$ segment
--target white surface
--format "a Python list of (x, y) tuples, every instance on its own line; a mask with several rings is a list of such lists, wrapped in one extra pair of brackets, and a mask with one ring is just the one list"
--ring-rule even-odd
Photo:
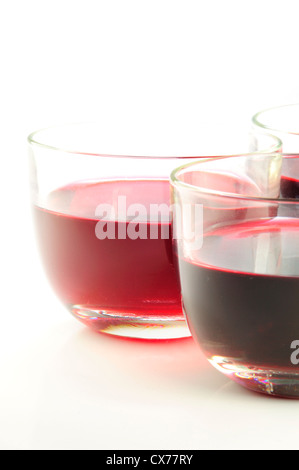
[(0, 11), (1, 75), (0, 106), (1, 158), (0, 162), (1, 192), (1, 233), (0, 424), (0, 449), (40, 449), (87, 448), (96, 449), (297, 448), (299, 402), (271, 399), (250, 393), (231, 383), (206, 363), (191, 340), (157, 345), (123, 341), (94, 334), (69, 317), (48, 286), (36, 253), (27, 193), (26, 135), (34, 129), (61, 122), (89, 120), (103, 115), (114, 125), (135, 126), (138, 140), (138, 126), (160, 129), (165, 125), (174, 129), (193, 128), (196, 137), (197, 122), (225, 116), (227, 121), (240, 120), (265, 107), (299, 101), (298, 78), (298, 1), (217, 1), (205, 2), (188, 0), (29, 1), (1, 2)]
[(298, 403), (293, 401), (280, 401), (259, 396), (241, 389), (213, 370), (201, 357), (192, 340), (158, 345), (121, 341), (96, 335), (70, 321), (58, 323), (22, 350), (18, 357), (10, 357), (0, 370), (4, 383), (2, 388), (0, 409), (2, 420), (0, 431), (1, 445), (8, 448), (63, 449), (181, 449), (272, 448), (296, 448), (298, 439)]

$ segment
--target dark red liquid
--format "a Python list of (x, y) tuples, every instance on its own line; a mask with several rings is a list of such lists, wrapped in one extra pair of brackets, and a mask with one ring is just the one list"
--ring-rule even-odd
[(286, 155), (283, 159), (282, 173), (281, 186), (281, 196), (284, 198), (299, 199), (299, 155)]
[(299, 199), (299, 178), (283, 177), (282, 176), (281, 185), (281, 195), (283, 198), (292, 199)]
[(202, 250), (192, 254), (191, 260), (180, 253), (179, 260), (184, 307), (186, 311), (191, 332), (197, 339), (209, 359), (220, 357), (230, 360), (234, 363), (249, 367), (267, 367), (283, 369), (297, 369), (291, 362), (291, 343), (299, 337), (299, 220), (295, 218), (278, 218), (266, 220), (251, 221), (219, 229), (205, 236)]
[[(183, 318), (181, 305), (179, 284), (173, 262), (171, 236), (164, 240), (161, 232), (170, 229), (169, 221), (164, 223), (160, 221), (152, 222), (141, 218), (136, 226), (137, 230), (147, 235), (147, 239), (119, 239), (118, 233), (126, 233), (129, 221), (118, 222), (110, 219), (106, 226), (107, 230), (115, 226), (116, 238), (100, 240), (96, 237), (95, 230), (99, 219), (94, 215), (98, 204), (111, 203), (116, 206), (118, 196), (126, 196), (128, 205), (136, 203), (142, 204), (148, 209), (150, 204), (169, 203), (169, 182), (162, 180), (127, 181), (85, 182), (71, 185), (60, 189), (52, 193), (47, 202), (47, 209), (35, 207), (35, 215), (38, 231), (38, 239), (43, 259), (48, 275), (55, 290), (63, 302), (72, 309), (74, 306), (127, 315), (174, 316)], [(150, 239), (150, 232), (153, 228), (158, 234), (157, 239)]]

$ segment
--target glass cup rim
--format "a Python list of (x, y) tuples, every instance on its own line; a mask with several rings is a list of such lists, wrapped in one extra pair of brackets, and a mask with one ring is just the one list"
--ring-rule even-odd
[[(299, 200), (290, 198), (278, 198), (258, 197), (242, 195), (209, 189), (183, 182), (179, 180), (178, 173), (184, 170), (197, 165), (220, 160), (224, 160), (234, 158), (245, 158), (251, 155), (265, 155), (265, 153), (259, 152), (235, 156), (227, 156), (215, 158), (210, 158), (198, 160), (178, 167), (171, 172), (170, 179), (171, 185), (175, 188), (184, 189), (184, 190), (216, 197), (224, 198), (230, 200), (236, 200), (258, 202), (278, 204), (299, 205)], [(282, 153), (282, 158), (286, 157), (295, 158), (294, 155), (285, 153)], [(273, 156), (277, 156), (277, 153), (273, 153)], [(268, 155), (272, 155), (270, 152)]]
[[(98, 121), (83, 121), (81, 122), (76, 122), (60, 124), (41, 128), (29, 134), (27, 140), (30, 146), (36, 146), (44, 149), (76, 155), (85, 155), (97, 157), (103, 157), (137, 159), (148, 159), (167, 160), (171, 159), (178, 160), (194, 160), (209, 159), (225, 157), (236, 157), (243, 154), (236, 153), (220, 155), (207, 155), (204, 153), (196, 155), (190, 155), (186, 154), (178, 155), (161, 155), (155, 154), (151, 155), (133, 154), (110, 153), (88, 152), (80, 151), (52, 145), (48, 142), (43, 142), (42, 139), (38, 139), (38, 136), (44, 132), (61, 129), (62, 127), (95, 125)], [(258, 151), (245, 153), (243, 155), (247, 155), (265, 153), (280, 153), (283, 145), (281, 139), (277, 136), (267, 133), (269, 134), (260, 133), (245, 129), (244, 134), (253, 135), (257, 134), (264, 138), (266, 137), (272, 140), (271, 144), (267, 147)]]
[(262, 129), (272, 132), (276, 132), (284, 134), (295, 135), (299, 135), (299, 131), (297, 132), (293, 132), (287, 129), (281, 128), (276, 128), (276, 126), (272, 126), (263, 121), (261, 118), (264, 114), (269, 113), (276, 111), (294, 108), (298, 107), (299, 109), (299, 103), (293, 103), (289, 104), (277, 106), (276, 106), (264, 109), (258, 112), (252, 117), (252, 121), (254, 125)]

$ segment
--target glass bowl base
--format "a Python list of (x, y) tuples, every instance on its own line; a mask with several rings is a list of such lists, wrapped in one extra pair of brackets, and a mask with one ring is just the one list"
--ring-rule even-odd
[(275, 397), (299, 399), (299, 372), (298, 368), (292, 372), (291, 367), (284, 370), (280, 370), (264, 367), (251, 367), (238, 363), (231, 358), (217, 357), (215, 356), (208, 360), (215, 368), (242, 386), (252, 391)]
[(72, 315), (87, 326), (95, 331), (111, 335), (130, 338), (154, 340), (161, 340), (185, 338), (192, 336), (183, 316), (160, 316), (156, 314), (152, 316), (148, 315), (112, 312), (104, 310), (85, 308), (81, 306), (72, 306), (70, 309)]

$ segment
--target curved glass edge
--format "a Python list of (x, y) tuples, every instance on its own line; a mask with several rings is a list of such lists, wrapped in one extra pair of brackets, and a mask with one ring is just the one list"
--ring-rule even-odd
[[(173, 188), (201, 194), (209, 195), (215, 197), (247, 201), (279, 204), (299, 205), (299, 200), (278, 198), (256, 197), (223, 192), (221, 191), (211, 190), (183, 182), (179, 178), (179, 173), (187, 169), (197, 165), (204, 165), (204, 163), (235, 158), (245, 158), (251, 156), (249, 155), (244, 154), (244, 155), (213, 158), (209, 158), (200, 160), (183, 165), (173, 170), (170, 176), (170, 183)], [(293, 157), (293, 155), (279, 153), (267, 153), (268, 157), (273, 156), (273, 158), (282, 158)], [(251, 155), (265, 155), (265, 153), (257, 152)]]

